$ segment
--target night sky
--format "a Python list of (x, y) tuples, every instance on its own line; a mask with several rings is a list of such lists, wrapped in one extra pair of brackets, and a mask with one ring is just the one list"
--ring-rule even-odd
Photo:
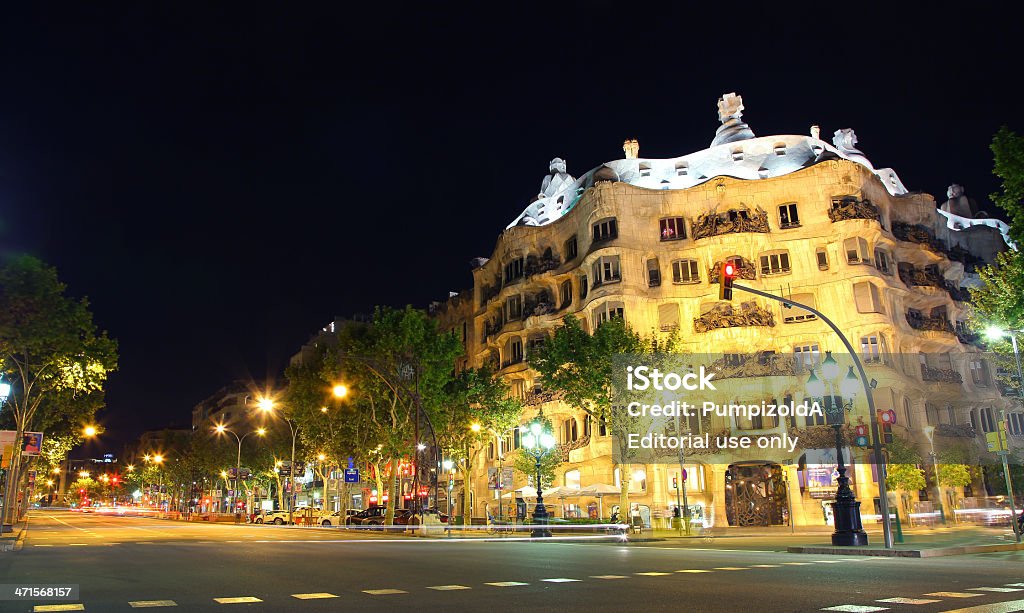
[(288, 359), (312, 333), (339, 315), (370, 311), (375, 304), (424, 306), (470, 284), (469, 259), (490, 256), (498, 234), (536, 194), (552, 157), (564, 157), (573, 176), (621, 155), (624, 138), (638, 138), (642, 157), (673, 157), (706, 148), (715, 134), (717, 96), (734, 90), (743, 96), (747, 121), (757, 135), (804, 134), (816, 123), (824, 135), (851, 126), (875, 167), (894, 167), (908, 189), (930, 192), (942, 202), (948, 183), (959, 182), (980, 202), (996, 187), (988, 144), (1001, 123), (1021, 130), (1018, 20), (965, 2), (955, 11), (904, 12), (874, 3), (838, 2), (833, 15), (815, 7), (777, 14), (783, 3), (761, 3), (760, 13), (729, 2), (710, 13), (632, 3), (597, 2), (526, 10), (514, 3), (402, 8), (398, 3), (370, 3), (333, 14), (316, 10), (271, 12), (243, 3), (228, 9), (143, 2), (108, 9), (50, 7), (48, 14), (5, 14), (0, 35), (0, 255), (29, 252), (56, 266), (73, 295), (88, 295), (98, 324), (120, 341), (120, 369), (109, 382), (105, 441), (114, 451), (144, 429), (189, 424), (191, 407), (231, 379), (280, 377)]

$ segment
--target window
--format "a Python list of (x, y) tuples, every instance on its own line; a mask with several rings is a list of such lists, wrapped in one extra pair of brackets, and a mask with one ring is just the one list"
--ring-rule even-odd
[(521, 319), (523, 315), (522, 303), (522, 299), (520, 295), (514, 295), (506, 298), (506, 321), (515, 321)]
[(888, 275), (892, 275), (891, 259), (888, 252), (885, 249), (875, 248), (875, 267), (884, 274)]
[(519, 279), (523, 277), (524, 265), (523, 258), (517, 258), (507, 263), (504, 268), (504, 278), (506, 284)]
[(873, 335), (869, 336), (861, 337), (861, 350), (863, 361), (867, 363), (876, 363), (881, 362), (881, 357), (879, 337), (878, 335)]
[(678, 284), (692, 284), (701, 282), (697, 260), (693, 259), (681, 259), (673, 261), (672, 265), (673, 269), (673, 283)]
[(522, 379), (511, 379), (509, 382), (509, 397), (514, 399), (525, 400), (526, 394), (526, 382)]
[(766, 254), (760, 255), (760, 270), (762, 276), (768, 275), (785, 274), (791, 272), (790, 261), (789, 255), (787, 251), (779, 251)]
[[(783, 307), (783, 323), (796, 323), (815, 320), (816, 315), (798, 307)], [(815, 309), (816, 306), (814, 294), (808, 293), (803, 294), (795, 294), (790, 298), (795, 302), (803, 304)]]
[(564, 243), (565, 259), (566, 261), (570, 261), (576, 258), (578, 254), (578, 245), (576, 236), (573, 236)]
[[(777, 428), (779, 424), (778, 416), (766, 416), (759, 415), (755, 416), (735, 416), (736, 428), (739, 430), (760, 430)], [(768, 400), (769, 403), (775, 402), (772, 400)]]
[(798, 227), (800, 224), (797, 207), (796, 203), (788, 203), (779, 206), (779, 216), (780, 228), (783, 229)]
[(881, 302), (880, 292), (877, 286), (869, 282), (861, 282), (853, 284), (855, 301), (858, 312), (863, 313), (884, 313)]
[(649, 287), (658, 287), (661, 283), (659, 259), (655, 258), (650, 258), (647, 262), (648, 283)]
[(686, 238), (686, 232), (685, 221), (683, 217), (662, 218), (659, 223), (660, 233), (660, 239), (663, 241), (680, 240)]
[(594, 322), (595, 328), (612, 318), (624, 318), (624, 303), (620, 302), (614, 302), (610, 301), (602, 304), (595, 309), (594, 314)]
[(668, 303), (659, 305), (658, 309), (659, 329), (663, 332), (670, 332), (679, 329), (679, 309), (677, 303)]
[(572, 418), (568, 418), (563, 422), (562, 427), (563, 442), (566, 443), (573, 442), (578, 440), (578, 428), (576, 420)]
[(1024, 436), (1024, 414), (1018, 413), (1012, 413), (1008, 415), (1008, 429), (1010, 434), (1016, 436)]
[(598, 222), (593, 225), (593, 242), (597, 242), (611, 240), (617, 238), (617, 223), (615, 217)]
[(980, 386), (987, 386), (990, 380), (988, 376), (988, 371), (986, 362), (983, 360), (970, 360), (969, 365), (973, 383)]
[(527, 345), (528, 355), (535, 355), (541, 351), (547, 339), (546, 335), (540, 334), (542, 335), (534, 335), (529, 337)]
[(588, 294), (588, 277), (585, 275), (581, 275), (579, 279), (580, 292), (580, 296), (581, 300), (585, 299)]
[(846, 254), (848, 264), (863, 264), (870, 263), (870, 257), (867, 242), (864, 238), (857, 237), (849, 238), (844, 241), (844, 247)]
[(572, 280), (565, 280), (560, 286), (560, 304), (562, 309), (569, 307), (572, 303), (573, 299), (572, 284)]
[(796, 363), (799, 368), (804, 368), (811, 369), (816, 367), (820, 360), (820, 352), (818, 344), (807, 344), (794, 347), (794, 356)]
[(911, 429), (913, 426), (912, 413), (912, 407), (909, 398), (904, 397), (903, 402), (904, 421), (903, 425), (908, 429)]
[(619, 256), (602, 256), (595, 261), (593, 265), (594, 285), (595, 288), (603, 284), (621, 281), (619, 260)]
[(827, 252), (824, 247), (818, 247), (816, 250), (816, 260), (819, 270), (829, 270), (829, 264)]
[(524, 354), (523, 351), (523, 342), (521, 338), (517, 337), (513, 337), (508, 340), (506, 344), (505, 351), (506, 360), (503, 366), (506, 366), (519, 363), (523, 361)]
[(606, 417), (602, 415), (599, 419), (599, 436), (608, 436), (608, 429)]
[(578, 489), (581, 487), (581, 475), (579, 469), (574, 469), (576, 470), (566, 471), (564, 477), (565, 481), (564, 482), (566, 487)]
[(993, 414), (993, 409), (987, 407), (980, 409), (980, 413), (982, 430), (987, 433), (994, 432), (996, 429), (996, 423)]

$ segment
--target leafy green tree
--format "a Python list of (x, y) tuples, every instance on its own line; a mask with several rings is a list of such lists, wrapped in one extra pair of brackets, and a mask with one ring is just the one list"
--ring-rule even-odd
[(886, 445), (886, 449), (888, 456), (888, 463), (886, 469), (886, 486), (896, 492), (905, 492), (918, 491), (927, 486), (923, 471), (920, 467), (922, 460), (920, 453), (904, 439), (894, 434), (892, 441)]
[[(631, 330), (623, 318), (613, 318), (599, 325), (592, 335), (586, 333), (576, 316), (568, 315), (555, 333), (530, 360), (530, 366), (538, 372), (544, 385), (561, 393), (564, 401), (572, 406), (583, 410), (596, 420), (606, 422), (613, 435), (635, 430), (634, 424), (624, 423), (628, 418), (624, 411), (611, 411), (615, 356), (619, 354), (652, 354), (656, 352), (672, 352), (677, 348), (670, 338), (653, 337), (646, 340)], [(618, 465), (621, 477), (620, 508), (629, 509), (628, 499), (630, 466), (627, 455), (620, 453)], [(627, 442), (625, 436), (618, 436), (621, 451)]]
[(991, 200), (1009, 215), (1011, 228), (1010, 233), (1011, 238), (1020, 245), (1024, 245), (1024, 138), (1012, 131), (1006, 126), (1002, 126), (994, 136), (991, 147), (994, 157), (993, 173), (1002, 180), (1000, 191), (990, 195)]
[[(101, 394), (108, 375), (117, 365), (117, 344), (94, 326), (87, 299), (76, 300), (65, 295), (66, 287), (59, 281), (56, 270), (29, 256), (12, 259), (0, 272), (0, 373), (12, 385), (7, 405), (19, 440), (23, 432), (81, 417), (82, 407), (85, 413), (98, 407), (94, 394)], [(19, 445), (12, 460), (12, 483), (20, 482), (22, 464)], [(12, 503), (4, 506), (7, 521), (12, 519)], [(94, 400), (86, 404), (85, 399), (90, 397)]]

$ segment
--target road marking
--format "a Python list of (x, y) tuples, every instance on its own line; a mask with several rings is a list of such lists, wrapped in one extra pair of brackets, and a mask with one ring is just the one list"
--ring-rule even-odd
[(735, 571), (745, 570), (749, 570), (748, 569), (747, 567), (718, 567), (713, 570)]
[(68, 543), (69, 546), (87, 546), (90, 544), (86, 543)]
[(458, 585), (449, 585), (429, 586), (425, 589), (430, 589), (440, 591), (445, 591), (466, 590), (473, 589), (468, 586)]
[(818, 561), (814, 561), (814, 563), (818, 563), (831, 564), (841, 563), (846, 561), (848, 560), (816, 560)]
[(33, 613), (53, 612), (58, 611), (81, 611), (85, 610), (84, 605), (77, 603), (72, 604), (39, 605), (33, 607)]
[(752, 565), (751, 568), (776, 568), (780, 567), (780, 565), (770, 564), (759, 564), (757, 565)]
[(292, 594), (291, 596), (294, 598), (303, 600), (312, 599), (319, 599), (338, 598), (339, 596), (329, 593), (307, 593), (303, 594)]
[(881, 599), (875, 601), (877, 602), (897, 604), (922, 605), (940, 602), (942, 600), (932, 599), (921, 599), (898, 597), (893, 598)]
[(889, 610), (889, 608), (863, 605), (842, 605), (838, 606), (820, 609), (823, 611), (836, 611), (850, 613), (870, 613), (880, 611)]
[(133, 608), (144, 608), (167, 607), (174, 607), (178, 606), (176, 602), (172, 600), (146, 600), (142, 601), (129, 601), (129, 605)]
[(528, 585), (528, 583), (511, 581), (505, 582), (496, 582), (484, 583), (487, 585), (498, 587), (508, 587)]
[(35, 544), (32, 546), (37, 547), (52, 547), (55, 545), (51, 544)]
[(393, 589), (376, 589), (374, 590), (363, 590), (363, 592), (372, 595), (383, 595), (400, 594), (409, 593), (403, 590)]
[(784, 562), (783, 565), (792, 565), (796, 566), (809, 565), (813, 564), (810, 562)]
[(634, 573), (635, 575), (646, 576), (663, 576), (672, 574), (673, 573), (665, 572), (651, 571), (649, 572), (640, 572)]
[(557, 583), (576, 582), (581, 581), (577, 579), (567, 578), (549, 578), (547, 579), (542, 579), (542, 581), (547, 582)]
[(965, 598), (981, 596), (982, 594), (960, 592), (940, 591), (939, 592), (927, 593), (923, 596), (928, 596), (952, 598)]
[(228, 604), (251, 603), (263, 602), (261, 599), (249, 596), (245, 596), (241, 597), (232, 597), (214, 598), (213, 600), (221, 604)]
[(977, 587), (975, 588), (968, 588), (969, 590), (976, 591), (994, 592), (1003, 593), (1015, 592), (1020, 591), (1024, 591), (1024, 588), (993, 587)]
[(597, 576), (591, 576), (591, 578), (598, 579), (608, 580), (619, 579), (623, 579), (628, 578), (627, 576), (615, 575), (601, 575)]
[(713, 572), (712, 570), (700, 569), (687, 569), (683, 570), (679, 570), (675, 571), (677, 573), (708, 573)]
[(1024, 583), (1013, 583), (1011, 584), (1004, 584), (1008, 587), (1024, 587)]
[(1017, 600), (1015, 601), (1008, 601), (1000, 603), (963, 608), (945, 611), (944, 613), (1011, 613), (1024, 611), (1024, 600)]

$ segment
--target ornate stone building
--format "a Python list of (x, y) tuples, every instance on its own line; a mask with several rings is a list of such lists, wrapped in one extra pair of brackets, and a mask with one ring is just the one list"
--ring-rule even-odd
[[(524, 423), (542, 409), (553, 422), (562, 460), (555, 485), (586, 486), (630, 480), (631, 499), (654, 524), (675, 506), (678, 466), (668, 464), (634, 465), (622, 476), (612, 461), (611, 438), (603, 425), (544, 391), (526, 358), (572, 313), (591, 331), (610, 317), (623, 317), (634, 330), (648, 336), (678, 331), (688, 353), (736, 355), (736, 377), (764, 378), (817, 363), (827, 352), (844, 353), (840, 340), (814, 316), (738, 292), (731, 304), (718, 301), (718, 271), (722, 262), (735, 261), (745, 284), (811, 305), (833, 318), (866, 360), (878, 409), (893, 409), (899, 417), (895, 430), (909, 440), (923, 441), (923, 426), (934, 425), (936, 438), (975, 437), (994, 428), (1000, 409), (1019, 410), (1000, 395), (994, 371), (963, 324), (968, 314), (966, 286), (977, 282), (976, 267), (1007, 247), (1005, 223), (973, 216), (975, 210), (957, 185), (941, 208), (929, 194), (907, 191), (892, 169), (876, 169), (858, 148), (853, 130), (836, 130), (832, 144), (820, 139), (817, 125), (810, 134), (757, 137), (741, 118), (742, 98), (728, 93), (719, 102), (719, 128), (709, 149), (672, 159), (642, 159), (635, 139), (624, 143), (625, 156), (574, 179), (561, 159), (553, 159), (538, 196), (500, 236), (491, 257), (474, 259), (473, 287), (434, 308), (442, 325), (464, 339), (467, 366), (492, 364), (527, 405)], [(814, 459), (805, 454), (785, 461), (730, 461), (712, 453), (686, 458), (686, 496), (696, 518), (717, 525), (824, 524), (823, 500), (835, 489), (816, 480)], [(727, 420), (691, 425), (691, 431), (796, 432), (828, 449), (832, 430), (797, 418), (748, 423)], [(497, 465), (492, 443), (471, 477), (474, 515), (483, 516), (485, 503), (496, 507), (495, 492), (487, 491), (487, 468)], [(855, 449), (854, 485), (867, 515), (878, 488), (864, 450)], [(566, 508), (555, 513), (594, 515), (594, 498), (546, 501)], [(928, 493), (900, 493), (907, 510)], [(1018, 447), (1024, 415), (1010, 421)], [(804, 396), (802, 389), (779, 389), (777, 398)], [(740, 509), (759, 505), (776, 510), (752, 515)], [(743, 355), (757, 352), (763, 358), (743, 365)], [(618, 497), (605, 499), (605, 516)], [(511, 436), (504, 449), (519, 445)], [(526, 484), (518, 474), (515, 488)]]

